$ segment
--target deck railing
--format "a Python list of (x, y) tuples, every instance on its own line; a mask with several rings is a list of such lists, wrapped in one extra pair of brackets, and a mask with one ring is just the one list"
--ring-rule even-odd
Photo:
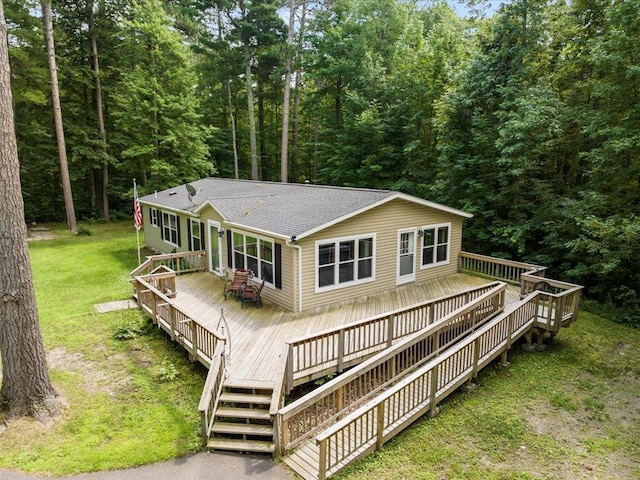
[(168, 267), (178, 275), (191, 272), (204, 271), (208, 268), (206, 250), (198, 250), (200, 251), (181, 252), (175, 253), (154, 255), (147, 257), (145, 261), (130, 273), (131, 277), (143, 276), (147, 275), (161, 265)]
[(288, 360), (285, 383), (288, 393), (295, 386), (321, 377), (334, 372), (341, 373), (345, 369), (390, 346), (396, 342), (425, 328), (444, 316), (495, 288), (496, 282), (479, 287), (472, 288), (456, 294), (424, 302), (359, 321), (288, 342)]
[(202, 393), (199, 405), (199, 409), (201, 416), (203, 443), (206, 447), (212, 429), (215, 418), (215, 412), (217, 408), (222, 391), (222, 388), (225, 375), (226, 363), (224, 352), (226, 347), (222, 341), (216, 347)]
[(533, 293), (516, 308), (499, 316), (461, 342), (417, 370), (371, 402), (353, 412), (317, 436), (315, 442), (319, 453), (318, 478), (322, 480), (340, 470), (353, 461), (377, 449), (425, 413), (437, 411), (437, 404), (457, 388), (476, 376), (480, 370), (492, 360), (510, 348), (512, 343), (531, 329), (536, 317), (536, 298), (539, 293)]
[(507, 283), (495, 282), (490, 290), (483, 293), (469, 303), (446, 315), (436, 316), (428, 326), (423, 327), (421, 332), (396, 344), (282, 409), (278, 413), (276, 424), (280, 433), (280, 443), (279, 448), (283, 451), (294, 447), (321, 429), (340, 418), (358, 405), (390, 385), (399, 377), (417, 368), (465, 336), (474, 331), (487, 320), (503, 310)]
[(508, 260), (466, 252), (460, 252), (458, 269), (462, 273), (470, 273), (495, 279), (518, 285), (521, 283), (521, 276), (526, 273), (540, 277), (544, 277), (545, 267), (532, 264)]
[(209, 367), (218, 344), (226, 342), (223, 336), (206, 328), (173, 303), (171, 299), (150, 282), (147, 277), (137, 276), (132, 281), (139, 307), (146, 311), (150, 316), (153, 322), (170, 334), (171, 339), (182, 345), (189, 353), (192, 360), (197, 360)]

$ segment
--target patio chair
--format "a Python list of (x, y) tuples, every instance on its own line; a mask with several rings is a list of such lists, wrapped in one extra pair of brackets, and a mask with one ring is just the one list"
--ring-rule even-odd
[(225, 282), (223, 291), (223, 295), (226, 301), (227, 295), (231, 294), (236, 296), (236, 297), (240, 295), (246, 284), (251, 273), (250, 270), (239, 269), (234, 272), (233, 278), (228, 278)]
[(246, 302), (256, 302), (261, 308), (262, 306), (261, 292), (265, 284), (265, 280), (263, 280), (259, 286), (248, 285), (248, 283), (242, 291), (242, 308), (244, 308)]

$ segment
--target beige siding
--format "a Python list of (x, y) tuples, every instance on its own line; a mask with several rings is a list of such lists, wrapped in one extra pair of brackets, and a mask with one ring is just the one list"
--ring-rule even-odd
[[(420, 270), (420, 246), (418, 237), (415, 255), (416, 283), (457, 272), (457, 260), (461, 245), (462, 217), (428, 207), (397, 199), (331, 227), (298, 242), (303, 247), (303, 310), (310, 308), (355, 297), (396, 288), (397, 248), (398, 230), (408, 228), (420, 228), (424, 226), (451, 222), (449, 264)], [(321, 293), (315, 293), (316, 272), (315, 259), (315, 244), (317, 240), (338, 238), (365, 234), (376, 234), (375, 281), (368, 283), (333, 290)]]

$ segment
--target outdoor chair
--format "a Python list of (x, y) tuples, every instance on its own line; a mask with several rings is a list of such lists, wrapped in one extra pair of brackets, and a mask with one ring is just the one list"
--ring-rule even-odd
[(244, 308), (246, 302), (256, 302), (261, 308), (262, 306), (261, 292), (265, 284), (265, 280), (263, 280), (259, 286), (248, 285), (248, 283), (242, 291), (242, 308)]
[(226, 301), (227, 295), (231, 294), (237, 297), (241, 294), (242, 290), (244, 289), (251, 274), (250, 270), (239, 269), (234, 272), (233, 278), (228, 278), (225, 282), (223, 291), (223, 295)]

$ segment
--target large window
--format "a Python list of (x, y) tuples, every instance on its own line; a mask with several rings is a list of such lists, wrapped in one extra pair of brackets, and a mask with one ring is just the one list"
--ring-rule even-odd
[(422, 255), (421, 268), (426, 268), (449, 263), (450, 239), (451, 223), (442, 224), (424, 227), (422, 241)]
[(191, 251), (198, 251), (204, 249), (203, 242), (203, 237), (204, 232), (203, 225), (200, 221), (196, 220), (189, 220), (189, 247)]
[(316, 269), (317, 275), (316, 288), (317, 292), (373, 281), (374, 277), (375, 235), (325, 240), (316, 242)]
[(162, 239), (166, 242), (175, 246), (180, 246), (180, 227), (179, 220), (178, 216), (172, 213), (166, 212), (162, 212)]
[(252, 271), (255, 279), (264, 280), (266, 284), (274, 285), (274, 244), (272, 240), (237, 232), (233, 232), (232, 238), (233, 242), (233, 267), (236, 269), (248, 269)]

